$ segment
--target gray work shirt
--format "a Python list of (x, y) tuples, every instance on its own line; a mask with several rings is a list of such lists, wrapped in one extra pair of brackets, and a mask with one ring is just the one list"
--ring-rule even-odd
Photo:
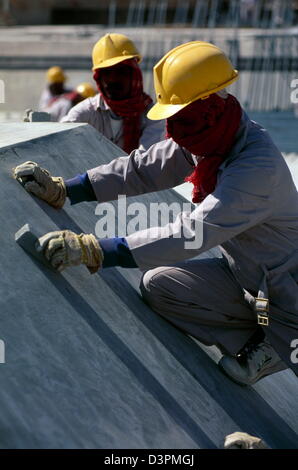
[[(90, 124), (107, 138), (122, 148), (123, 143), (122, 118), (113, 113), (100, 94), (84, 100), (72, 108), (68, 113), (60, 122), (82, 122)], [(150, 104), (141, 117), (141, 127), (140, 150), (148, 149), (151, 145), (165, 138), (165, 121), (152, 121), (147, 118), (147, 113), (152, 106), (152, 104)]]
[(57, 99), (47, 106), (44, 107), (44, 111), (50, 114), (51, 116), (51, 121), (58, 122), (65, 116), (66, 116), (72, 107), (72, 101), (62, 95), (62, 96), (57, 98)]
[[(60, 95), (56, 95), (52, 94), (48, 86), (42, 92), (39, 102), (38, 106), (38, 110), (41, 111), (45, 112), (49, 112), (47, 109), (51, 104), (54, 99), (58, 99), (63, 96), (64, 93), (68, 93), (72, 91), (69, 89), (64, 89), (63, 93)], [(64, 115), (66, 114), (64, 114), (60, 116), (60, 120)], [(69, 109), (68, 107), (67, 111), (68, 113)], [(57, 120), (59, 119), (54, 119)]]
[[(216, 188), (201, 204), (196, 205), (193, 211), (181, 213), (174, 222), (160, 228), (158, 235), (150, 228), (135, 233), (126, 237), (131, 252), (140, 270), (147, 270), (158, 266), (169, 265), (193, 257), (218, 245), (221, 250), (240, 286), (256, 295), (264, 275), (264, 269), (268, 272), (270, 298), (273, 302), (274, 319), (279, 325), (285, 321), (291, 323), (291, 329), (284, 327), (283, 348), (277, 348), (286, 361), (285, 350), (288, 358), (289, 343), (284, 342), (288, 332), (298, 338), (298, 229), (298, 194), (289, 169), (282, 155), (272, 141), (267, 131), (250, 119), (244, 112), (234, 145), (219, 171)], [(121, 194), (129, 196), (171, 188), (183, 182), (184, 178), (193, 171), (193, 155), (170, 139), (154, 144), (148, 151), (135, 150), (128, 156), (124, 156), (88, 171), (89, 178), (99, 202), (114, 200)], [(202, 227), (203, 237), (201, 246), (196, 249), (186, 248), (186, 242), (195, 240), (197, 227)], [(284, 271), (282, 266), (286, 266), (287, 272), (281, 279), (275, 268), (280, 272)], [(279, 336), (281, 330), (275, 331), (276, 323), (272, 321), (272, 331)]]
[(45, 109), (49, 104), (54, 97), (55, 99), (55, 95), (53, 95), (47, 87), (42, 92), (39, 100), (38, 109), (40, 111), (45, 111)]

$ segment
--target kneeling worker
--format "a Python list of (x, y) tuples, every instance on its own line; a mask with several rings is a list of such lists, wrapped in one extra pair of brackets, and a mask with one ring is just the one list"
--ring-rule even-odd
[[(40, 242), (46, 257), (57, 270), (83, 263), (93, 272), (108, 266), (138, 267), (144, 272), (140, 287), (144, 299), (154, 311), (188, 334), (209, 345), (215, 344), (224, 354), (218, 366), (233, 380), (242, 384), (252, 384), (264, 377), (289, 367), (298, 375), (298, 365), (293, 356), (293, 346), (298, 337), (298, 194), (285, 160), (265, 130), (248, 118), (235, 97), (225, 92), (224, 88), (237, 79), (238, 73), (223, 52), (212, 44), (196, 41), (177, 47), (164, 56), (153, 69), (157, 102), (147, 114), (153, 120), (166, 119), (168, 139), (151, 146), (147, 151), (135, 150), (128, 156), (90, 170), (68, 181), (52, 177), (35, 163), (27, 162), (15, 168), (15, 176), (27, 190), (57, 208), (62, 207), (67, 196), (73, 204), (87, 200), (112, 201), (122, 194), (129, 196), (175, 187), (186, 179), (194, 184), (193, 202), (198, 204), (192, 213), (182, 212), (174, 222), (158, 230), (149, 228), (123, 238), (97, 240), (94, 235), (76, 234), (70, 231), (51, 232), (41, 237)], [(190, 259), (216, 246), (220, 246), (223, 258)], [(198, 226), (203, 230), (201, 247), (191, 248), (185, 244), (196, 239)], [(27, 176), (33, 177), (34, 181), (25, 182)]]
[(153, 144), (164, 139), (165, 130), (164, 121), (158, 122), (151, 121), (145, 116), (152, 106), (152, 99), (143, 90), (143, 82), (142, 73), (138, 64), (142, 58), (132, 41), (123, 34), (105, 34), (95, 45), (92, 51), (94, 79), (99, 90), (99, 94), (82, 102), (70, 110), (70, 112), (60, 122), (83, 122), (88, 123), (129, 154), (135, 148), (147, 149)]

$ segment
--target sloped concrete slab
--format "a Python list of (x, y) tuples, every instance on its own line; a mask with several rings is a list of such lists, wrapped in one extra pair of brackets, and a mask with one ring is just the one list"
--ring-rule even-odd
[[(298, 448), (298, 421), (297, 382), (290, 370), (265, 379), (254, 387), (243, 388), (229, 381), (218, 369), (211, 352), (152, 312), (142, 301), (138, 289), (141, 272), (137, 269), (109, 268), (91, 276), (84, 267), (72, 268), (61, 275), (46, 269), (14, 242), (15, 232), (26, 223), (32, 225), (37, 236), (52, 230), (68, 228), (78, 232), (93, 232), (97, 218), (95, 214), (96, 203), (84, 203), (71, 207), (68, 202), (63, 210), (57, 211), (28, 194), (11, 176), (11, 168), (26, 160), (37, 161), (53, 173), (68, 178), (120, 155), (122, 151), (87, 125), (58, 125), (57, 132), (47, 131), (48, 123), (35, 124), (34, 136), (24, 142), (16, 140), (17, 135), (25, 134), (31, 124), (24, 123), (17, 128), (11, 127), (12, 143), (7, 138), (0, 151), (1, 247), (0, 316), (0, 339), (5, 342), (6, 363), (0, 365), (0, 448), (212, 448), (221, 447), (226, 434), (239, 430), (260, 436), (272, 447)], [(173, 190), (130, 199), (143, 202), (183, 201)]]
[(77, 124), (65, 123), (62, 124), (54, 122), (38, 123), (34, 123), (30, 122), (26, 123), (18, 122), (12, 123), (1, 123), (0, 144), (0, 148), (3, 150), (6, 146), (10, 147), (16, 144), (34, 140), (34, 139), (60, 132), (66, 131), (70, 129), (81, 127), (81, 124)]

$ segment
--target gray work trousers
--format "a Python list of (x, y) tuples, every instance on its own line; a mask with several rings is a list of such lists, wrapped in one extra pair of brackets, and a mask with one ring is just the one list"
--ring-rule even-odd
[(244, 299), (243, 292), (229, 268), (227, 262), (222, 258), (207, 258), (184, 261), (171, 266), (159, 267), (145, 272), (142, 278), (140, 288), (144, 299), (152, 309), (180, 329), (207, 345), (216, 345), (225, 354), (236, 355), (247, 341), (256, 331), (258, 326), (255, 314)]

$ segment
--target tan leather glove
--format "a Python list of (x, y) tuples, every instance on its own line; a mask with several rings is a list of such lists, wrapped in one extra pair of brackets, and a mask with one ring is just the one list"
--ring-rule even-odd
[(91, 274), (96, 273), (101, 266), (103, 259), (103, 253), (98, 241), (94, 235), (81, 233), (80, 235), (68, 230), (50, 232), (39, 238), (38, 242), (37, 251), (43, 251), (45, 256), (50, 263), (56, 270), (61, 271), (68, 267), (83, 264), (85, 264)]
[(59, 177), (52, 177), (48, 171), (42, 168), (35, 162), (29, 161), (17, 166), (13, 170), (13, 176), (23, 185), (25, 189), (46, 202), (56, 208), (62, 208), (65, 202), (66, 196), (66, 187), (63, 178)]
[(268, 449), (267, 445), (261, 439), (242, 432), (236, 432), (226, 436), (224, 444), (224, 449)]

